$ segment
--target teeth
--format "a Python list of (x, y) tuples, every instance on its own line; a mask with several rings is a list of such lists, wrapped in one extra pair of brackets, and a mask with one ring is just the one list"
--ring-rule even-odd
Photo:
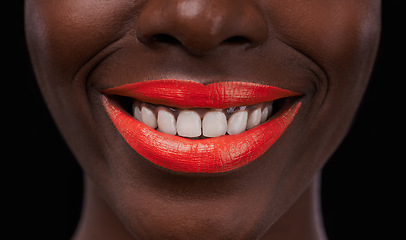
[(269, 106), (265, 107), (262, 111), (261, 116), (261, 121), (259, 122), (264, 123), (272, 113), (273, 106), (271, 103)]
[(246, 111), (240, 111), (233, 114), (228, 121), (228, 124), (227, 133), (231, 135), (238, 134), (246, 130), (247, 124), (248, 112)]
[(137, 121), (142, 121), (141, 112), (140, 108), (134, 104), (133, 107), (133, 112), (135, 119), (139, 120)]
[(203, 127), (203, 136), (208, 137), (217, 137), (223, 135), (225, 135), (227, 130), (227, 121), (226, 117), (224, 113), (220, 111), (213, 111), (206, 113), (206, 114), (203, 119), (202, 123)]
[(144, 106), (141, 110), (141, 116), (142, 122), (150, 127), (155, 129), (157, 126), (157, 120), (155, 114), (148, 108)]
[(261, 115), (261, 123), (264, 123), (266, 120), (268, 116), (268, 113), (269, 111), (267, 107), (266, 107), (262, 110)]
[(201, 134), (201, 119), (199, 115), (194, 111), (190, 110), (185, 110), (181, 112), (180, 113), (177, 120), (177, 129), (178, 135), (185, 137), (199, 137)]
[(261, 110), (262, 109), (258, 108), (253, 111), (248, 119), (247, 125), (247, 129), (250, 129), (260, 124), (261, 118)]
[(176, 135), (177, 131), (175, 118), (173, 114), (166, 110), (161, 109), (161, 110), (158, 111), (157, 125), (158, 124), (159, 131), (172, 135)]
[[(273, 106), (272, 102), (263, 108), (263, 104), (248, 107), (246, 106), (235, 107), (227, 109), (207, 109), (185, 110), (163, 107), (165, 106), (153, 106), (150, 104), (134, 102), (132, 109), (134, 118), (154, 129), (167, 134), (193, 138), (202, 136), (207, 137), (218, 137), (227, 134), (231, 135), (238, 134), (266, 122), (272, 114)], [(154, 108), (151, 111), (150, 107)]]

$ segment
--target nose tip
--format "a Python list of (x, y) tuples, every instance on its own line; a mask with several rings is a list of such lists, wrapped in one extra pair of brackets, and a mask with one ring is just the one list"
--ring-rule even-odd
[(145, 7), (140, 14), (137, 20), (136, 29), (138, 39), (143, 43), (151, 47), (157, 44), (166, 44), (183, 46), (188, 52), (199, 55), (204, 54), (224, 44), (228, 44), (254, 46), (263, 42), (267, 35), (267, 25), (260, 11), (251, 3), (254, 1), (241, 0), (151, 0)]

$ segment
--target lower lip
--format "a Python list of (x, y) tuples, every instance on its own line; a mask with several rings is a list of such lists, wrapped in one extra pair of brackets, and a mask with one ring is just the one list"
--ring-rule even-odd
[(121, 109), (112, 102), (104, 95), (102, 95), (102, 101), (105, 109), (115, 126), (126, 142), (137, 152), (146, 159), (154, 164), (167, 169), (178, 172), (191, 173), (223, 173), (237, 169), (255, 160), (265, 153), (279, 138), (291, 123), (298, 111), (301, 105), (299, 100), (287, 108), (281, 110), (274, 115), (272, 119), (265, 123), (239, 134), (233, 135), (226, 135), (219, 137), (195, 140), (174, 136), (159, 132), (136, 120)]

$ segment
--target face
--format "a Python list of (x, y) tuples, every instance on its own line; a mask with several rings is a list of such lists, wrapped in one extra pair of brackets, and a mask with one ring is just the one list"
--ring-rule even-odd
[(209, 1), (163, 0), (117, 1), (97, 0), (32, 0), (26, 2), (26, 30), (29, 49), (37, 80), (49, 108), (66, 141), (89, 178), (94, 182), (99, 193), (133, 235), (141, 239), (164, 239), (174, 235), (184, 239), (222, 239), (230, 235), (234, 239), (249, 239), (261, 236), (294, 202), (314, 178), (345, 136), (368, 83), (377, 49), (380, 30), (380, 0), (319, 0), (303, 1), (229, 0)]

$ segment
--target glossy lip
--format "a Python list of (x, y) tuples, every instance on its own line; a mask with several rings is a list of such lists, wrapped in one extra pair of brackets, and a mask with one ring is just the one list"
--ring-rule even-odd
[(116, 128), (128, 144), (144, 158), (161, 167), (178, 172), (193, 173), (221, 173), (237, 169), (255, 160), (267, 151), (277, 140), (289, 126), (301, 106), (301, 102), (297, 101), (287, 107), (281, 109), (267, 122), (244, 132), (234, 135), (226, 135), (219, 137), (196, 140), (161, 133), (136, 120), (106, 96), (115, 95), (130, 97), (144, 102), (182, 108), (226, 108), (236, 106), (249, 105), (276, 100), (282, 98), (300, 96), (300, 94), (287, 90), (271, 86), (246, 82), (222, 82), (205, 85), (197, 82), (186, 80), (153, 80), (135, 83), (107, 89), (102, 92), (102, 102), (105, 109)]

